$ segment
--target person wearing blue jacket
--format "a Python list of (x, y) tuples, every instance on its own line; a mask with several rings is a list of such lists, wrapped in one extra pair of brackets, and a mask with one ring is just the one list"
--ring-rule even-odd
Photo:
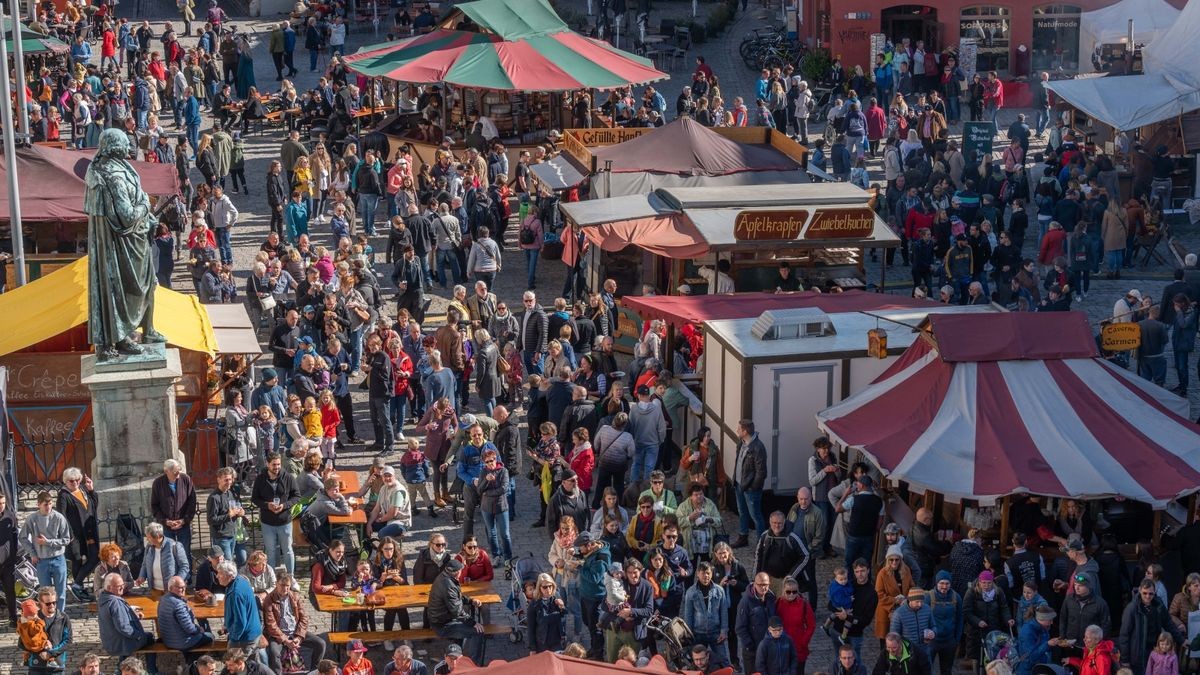
[(586, 530), (578, 535), (575, 542), (583, 561), (578, 570), (578, 584), (581, 609), (584, 623), (589, 632), (590, 638), (588, 658), (596, 661), (602, 657), (604, 648), (604, 636), (597, 626), (600, 609), (605, 599), (606, 591), (605, 586), (606, 576), (611, 564), (611, 552), (607, 543), (594, 537)]
[(925, 603), (926, 597), (924, 589), (913, 587), (907, 592), (905, 604), (899, 606), (893, 611), (890, 622), (890, 631), (898, 633), (912, 644), (916, 648), (922, 649), (931, 659), (930, 644), (933, 637), (928, 633), (934, 630), (932, 612)]
[(167, 647), (182, 652), (185, 660), (189, 665), (197, 658), (189, 650), (213, 644), (214, 635), (198, 622), (186, 598), (187, 584), (181, 576), (172, 576), (168, 582), (167, 591), (159, 600), (157, 614), (157, 623), (161, 640)]
[(757, 671), (760, 675), (797, 675), (798, 660), (794, 645), (790, 637), (785, 634), (782, 620), (777, 616), (772, 616), (768, 623), (768, 634), (758, 645), (755, 662)]
[(238, 574), (237, 567), (232, 561), (226, 560), (217, 567), (218, 582), (227, 587), (225, 598), (223, 619), (229, 647), (255, 648), (263, 631), (258, 602), (248, 580)]
[(945, 569), (936, 574), (934, 588), (929, 595), (929, 606), (933, 619), (934, 641), (929, 645), (931, 666), (936, 656), (940, 675), (950, 675), (953, 669), (955, 655), (963, 633), (962, 599), (951, 587), (951, 573)]
[(713, 568), (708, 562), (701, 562), (696, 566), (695, 583), (685, 592), (680, 615), (692, 630), (693, 636), (693, 644), (703, 644), (711, 649), (711, 663), (714, 668), (724, 668), (730, 664), (728, 649), (729, 625), (729, 599), (721, 585), (713, 583)]
[(139, 572), (138, 583), (147, 583), (152, 590), (165, 591), (167, 582), (173, 576), (189, 577), (190, 563), (188, 554), (177, 540), (165, 538), (162, 524), (152, 522), (145, 527), (145, 537), (147, 545), (141, 568)]
[[(874, 75), (876, 91), (876, 97), (881, 101), (891, 101), (893, 97), (894, 81), (894, 68), (892, 64), (886, 61), (885, 55), (881, 53), (876, 56), (876, 65), (874, 69)], [(859, 91), (855, 93), (862, 97), (866, 92)]]
[(1022, 657), (1015, 670), (1015, 675), (1031, 675), (1034, 666), (1051, 662), (1050, 647), (1059, 646), (1059, 638), (1051, 639), (1049, 632), (1057, 613), (1047, 605), (1041, 605), (1035, 612), (1034, 618), (1028, 620), (1021, 626), (1018, 636), (1018, 654)]
[[(116, 656), (119, 663), (136, 652), (147, 647), (155, 642), (155, 636), (142, 628), (140, 610), (135, 610), (122, 596), (125, 590), (125, 583), (121, 575), (115, 573), (105, 576), (103, 590), (98, 601), (97, 614), (101, 643), (104, 652), (112, 656)], [(156, 661), (154, 655), (148, 655), (144, 662), (149, 672), (156, 672)]]
[(185, 92), (183, 116), (188, 140), (193, 152), (193, 158), (195, 157), (199, 143), (199, 131), (201, 124), (200, 105), (198, 100), (192, 87), (186, 87)]
[(777, 597), (770, 589), (770, 576), (765, 572), (760, 572), (755, 575), (753, 582), (747, 589), (738, 607), (735, 623), (735, 629), (742, 653), (741, 662), (744, 667), (756, 662), (756, 649), (767, 633), (769, 618), (776, 616)]

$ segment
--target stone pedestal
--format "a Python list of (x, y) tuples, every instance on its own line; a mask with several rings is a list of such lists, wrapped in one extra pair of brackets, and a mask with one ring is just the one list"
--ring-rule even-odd
[(151, 484), (161, 473), (164, 460), (173, 458), (183, 463), (183, 456), (179, 449), (175, 385), (182, 374), (179, 351), (159, 345), (146, 345), (147, 353), (137, 358), (109, 363), (99, 363), (94, 355), (83, 356), (81, 368), (82, 383), (90, 389), (96, 453), (91, 471), (104, 513), (127, 513), (148, 516)]

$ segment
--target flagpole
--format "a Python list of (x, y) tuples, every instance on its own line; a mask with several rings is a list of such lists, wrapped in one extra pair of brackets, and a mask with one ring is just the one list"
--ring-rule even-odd
[(26, 143), (31, 142), (27, 101), (25, 93), (26, 87), (23, 46), (21, 36), (22, 25), (19, 18), (20, 14), (19, 0), (10, 0), (9, 5), (10, 9), (9, 13), (12, 24), (14, 47), (14, 77), (16, 81), (17, 106), (20, 125), (20, 131)]
[[(16, 268), (16, 283), (18, 287), (27, 284), (26, 275), (19, 187), (17, 172), (15, 134), (9, 132), (3, 134), (3, 146), (8, 185), (10, 226), (11, 232), (13, 257)], [(7, 95), (10, 87), (7, 41), (6, 32), (0, 29), (0, 90)], [(13, 130), (12, 109), (7, 100), (0, 103), (0, 121), (6, 130)], [(14, 24), (14, 33), (19, 41), (19, 33)]]

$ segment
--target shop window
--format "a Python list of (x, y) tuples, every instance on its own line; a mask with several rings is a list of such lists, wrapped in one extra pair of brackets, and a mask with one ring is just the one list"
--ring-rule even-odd
[(963, 8), (960, 17), (960, 37), (976, 39), (977, 49), (976, 71), (985, 73), (990, 70), (1007, 71), (1009, 67), (1009, 61), (1011, 34), (1011, 9), (999, 6), (976, 6)]
[(1034, 8), (1033, 16), (1032, 45), (1032, 66), (1035, 71), (1056, 71), (1077, 72), (1079, 68), (1080, 18), (1082, 8), (1072, 5), (1054, 4)]

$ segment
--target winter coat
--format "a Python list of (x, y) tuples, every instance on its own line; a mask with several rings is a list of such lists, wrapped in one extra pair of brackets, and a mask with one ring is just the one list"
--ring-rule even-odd
[[(1078, 670), (1079, 675), (1113, 675), (1113, 653), (1114, 643), (1110, 640), (1102, 640), (1090, 651), (1083, 647), (1084, 653), (1080, 656), (1069, 658), (1069, 664)], [(1078, 643), (1082, 646), (1082, 642)]]
[(160, 639), (164, 644), (172, 649), (183, 650), (194, 646), (204, 634), (204, 629), (197, 623), (195, 615), (189, 606), (187, 600), (172, 593), (167, 593), (161, 597), (158, 604), (157, 623)]
[(1018, 634), (1018, 653), (1021, 658), (1015, 669), (1016, 675), (1030, 675), (1034, 666), (1050, 662), (1049, 632), (1034, 619), (1028, 619), (1021, 627)]
[(932, 613), (927, 604), (923, 602), (921, 606), (915, 610), (907, 602), (897, 607), (891, 616), (889, 630), (898, 633), (914, 644), (924, 645), (924, 630), (936, 630)]
[(1150, 653), (1154, 648), (1160, 633), (1165, 630), (1171, 633), (1177, 645), (1183, 642), (1184, 634), (1175, 626), (1162, 602), (1156, 596), (1148, 606), (1137, 597), (1127, 605), (1122, 616), (1118, 646), (1123, 663), (1129, 663), (1136, 675), (1143, 675)]
[(756, 596), (754, 585), (749, 585), (738, 605), (735, 623), (736, 634), (740, 644), (748, 648), (759, 643), (767, 634), (767, 625), (770, 618), (776, 615), (777, 598), (773, 592), (768, 591), (763, 599)]
[(984, 553), (979, 543), (972, 540), (964, 539), (955, 544), (950, 553), (949, 561), (952, 578), (951, 585), (954, 590), (964, 597), (964, 610), (965, 608), (965, 595), (969, 587), (978, 577), (984, 568)]
[(146, 645), (148, 635), (142, 626), (141, 620), (135, 615), (132, 608), (122, 597), (105, 591), (101, 593), (97, 609), (101, 644), (105, 652), (110, 655), (129, 656)]
[(951, 589), (944, 595), (935, 589), (928, 594), (929, 600), (928, 605), (931, 611), (935, 635), (934, 644), (941, 645), (956, 645), (961, 641), (964, 623), (962, 601), (961, 597)]
[(895, 596), (907, 596), (908, 591), (913, 587), (914, 583), (910, 569), (905, 564), (901, 563), (899, 585), (890, 570), (885, 567), (880, 569), (876, 577), (875, 587), (878, 597), (878, 602), (875, 612), (875, 635), (886, 635), (890, 626), (890, 615), (895, 606)]
[(1096, 625), (1102, 628), (1104, 635), (1109, 635), (1111, 626), (1111, 614), (1106, 602), (1101, 598), (1093, 587), (1091, 594), (1082, 598), (1076, 594), (1072, 593), (1066, 596), (1061, 607), (1059, 617), (1059, 635), (1064, 638), (1078, 640), (1077, 644), (1081, 645), (1086, 627), (1090, 625)]
[[(1006, 594), (997, 586), (993, 586), (994, 593), (992, 601), (985, 600), (984, 595), (977, 585), (973, 585), (963, 598), (963, 610), (964, 624), (969, 633), (984, 633), (994, 630), (1006, 630), (1008, 622), (1012, 617), (1009, 603)], [(978, 626), (981, 621), (986, 622), (987, 627), (982, 629)]]
[(528, 648), (531, 652), (558, 651), (565, 647), (566, 637), (566, 610), (560, 606), (561, 600), (557, 598), (539, 598), (531, 603), (527, 609), (527, 642)]
[(914, 646), (908, 639), (902, 639), (900, 655), (896, 658), (892, 658), (886, 649), (880, 650), (879, 656), (871, 675), (930, 675), (931, 665), (925, 650)]
[(791, 640), (798, 660), (805, 661), (809, 658), (810, 651), (809, 646), (816, 627), (814, 610), (803, 595), (797, 595), (795, 600), (789, 601), (784, 598), (779, 599), (776, 604), (776, 613), (782, 620), (785, 633)]
[(761, 675), (796, 675), (798, 668), (798, 657), (792, 640), (785, 634), (777, 638), (769, 636), (760, 642), (757, 649), (755, 666)]

